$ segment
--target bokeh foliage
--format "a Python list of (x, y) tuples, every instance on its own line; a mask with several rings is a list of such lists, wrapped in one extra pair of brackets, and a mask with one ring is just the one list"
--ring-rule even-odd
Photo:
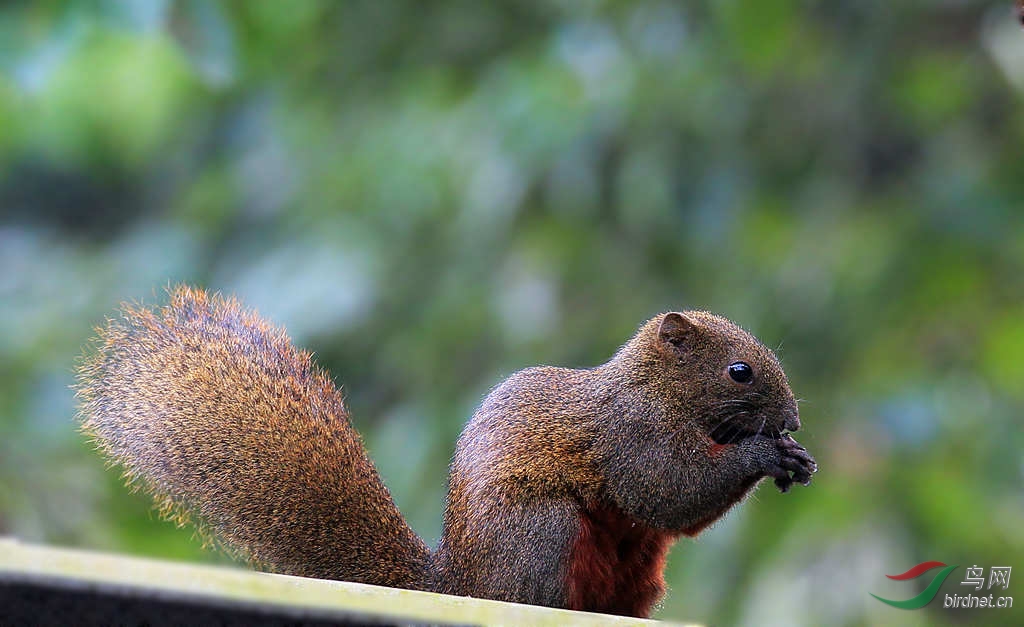
[[(823, 466), (812, 487), (781, 497), (768, 486), (697, 541), (682, 541), (672, 554), (663, 617), (720, 623), (842, 624), (1009, 621), (1009, 614), (892, 610), (867, 596), (909, 597), (910, 586), (884, 579), (920, 561), (1024, 567), (1024, 43), (1007, 1), (891, 2), (863, 0), (678, 3), (662, 2), (246, 2), (71, 0), (6, 4), (0, 14), (0, 529), (31, 540), (193, 560), (224, 559), (199, 550), (188, 532), (157, 520), (144, 497), (129, 495), (74, 430), (71, 385), (74, 360), (95, 326), (123, 300), (161, 301), (161, 286), (182, 281), (235, 294), (290, 331), (344, 386), (354, 418), (404, 513), (431, 542), (438, 537), (446, 464), (462, 424), (489, 388), (515, 369), (538, 363), (586, 366), (604, 361), (644, 318), (670, 308), (705, 308), (730, 316), (778, 348), (802, 407), (803, 440)], [(943, 590), (962, 594), (957, 572)]]

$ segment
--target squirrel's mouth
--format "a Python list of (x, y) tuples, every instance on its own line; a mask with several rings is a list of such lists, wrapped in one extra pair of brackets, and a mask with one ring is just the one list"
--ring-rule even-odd
[(773, 427), (759, 425), (760, 429), (744, 424), (735, 424), (731, 421), (726, 421), (713, 429), (709, 435), (717, 444), (725, 445), (738, 443), (744, 440), (759, 436), (776, 439), (780, 438), (786, 433), (786, 429), (780, 429)]

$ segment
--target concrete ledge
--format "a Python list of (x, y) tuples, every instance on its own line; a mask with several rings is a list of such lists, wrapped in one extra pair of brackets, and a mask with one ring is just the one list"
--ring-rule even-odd
[(239, 569), (184, 564), (22, 544), (12, 539), (0, 539), (0, 624), (75, 625), (132, 624), (166, 625), (196, 624), (263, 625), (443, 624), (532, 625), (634, 625), (655, 624), (650, 621), (366, 585), (260, 573)]

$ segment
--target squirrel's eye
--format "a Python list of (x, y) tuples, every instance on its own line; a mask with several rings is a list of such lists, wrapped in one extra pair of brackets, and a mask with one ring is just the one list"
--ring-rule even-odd
[(732, 380), (738, 383), (750, 383), (753, 379), (753, 370), (750, 365), (740, 360), (729, 365), (728, 370), (729, 375)]

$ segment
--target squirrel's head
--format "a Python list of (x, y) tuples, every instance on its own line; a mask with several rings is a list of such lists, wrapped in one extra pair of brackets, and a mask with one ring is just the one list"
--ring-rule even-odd
[(728, 320), (705, 311), (687, 311), (662, 314), (647, 322), (630, 344), (642, 343), (639, 353), (655, 363), (660, 376), (649, 382), (664, 400), (678, 404), (684, 416), (699, 423), (713, 439), (722, 444), (735, 442), (758, 433), (776, 437), (784, 431), (796, 431), (800, 426), (797, 405), (777, 356), (752, 335)]

